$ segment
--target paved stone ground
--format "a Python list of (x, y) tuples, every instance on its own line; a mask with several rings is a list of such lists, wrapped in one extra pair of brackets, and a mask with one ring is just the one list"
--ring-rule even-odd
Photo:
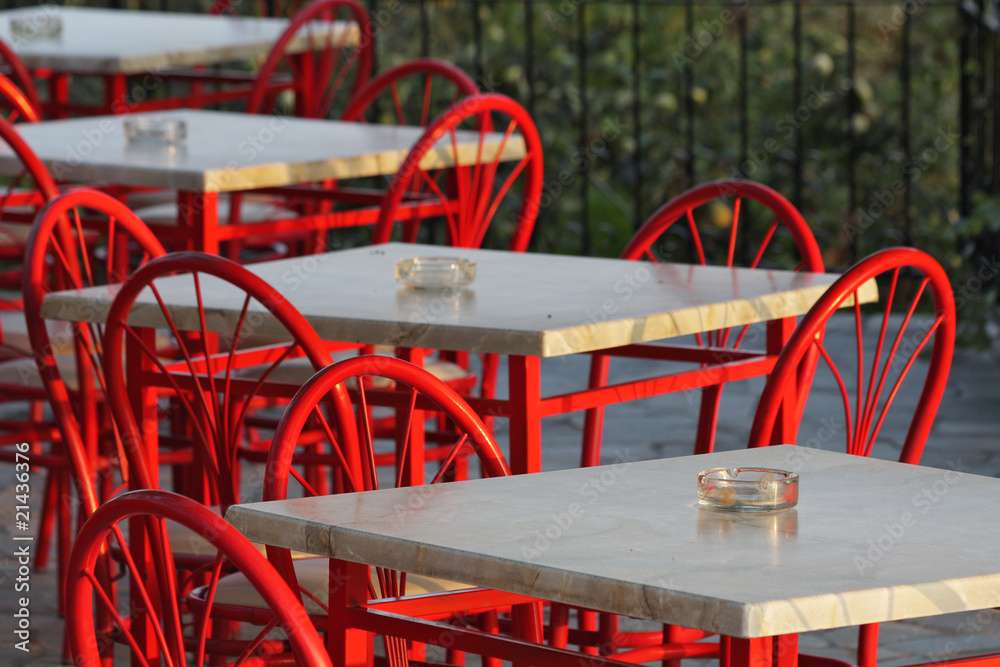
[[(927, 465), (1000, 477), (1000, 361), (989, 354), (958, 351), (950, 378), (947, 392), (921, 462)], [(0, 665), (48, 666), (61, 664), (60, 648), (65, 621), (57, 613), (53, 572), (30, 573), (30, 592), (17, 592), (18, 565), (14, 550), (22, 543), (15, 542), (15, 492), (11, 466), (0, 467), (0, 613), (4, 617), (0, 634)], [(697, 395), (678, 394), (621, 405), (607, 410), (603, 459), (610, 462), (621, 456), (633, 460), (689, 454), (697, 411)], [(881, 630), (880, 663), (889, 667), (915, 662), (937, 661), (989, 648), (1000, 651), (1000, 612), (989, 611), (887, 624)], [(717, 450), (743, 448), (763, 382), (749, 381), (727, 386), (721, 412)], [(545, 470), (578, 466), (581, 415), (568, 415), (545, 420), (543, 432)], [(850, 660), (857, 640), (856, 630), (847, 629), (806, 634), (800, 638), (803, 652)], [(581, 385), (586, 379), (586, 359), (571, 358), (544, 361), (545, 393)], [(30, 652), (14, 649), (14, 613), (19, 609), (18, 598), (28, 596), (31, 625)], [(906, 419), (887, 423), (882, 444), (876, 454), (888, 459), (897, 456)], [(813, 391), (829, 409), (830, 380), (818, 377)], [(612, 368), (615, 374), (641, 373), (644, 364), (623, 360)], [(37, 503), (43, 485), (40, 473), (32, 479), (33, 518), (37, 518)], [(906, 393), (899, 401), (912, 406), (916, 398)], [(842, 336), (845, 332), (831, 331), (830, 337)], [(810, 428), (807, 420), (799, 437)], [(831, 347), (843, 349), (843, 345), (831, 343)]]

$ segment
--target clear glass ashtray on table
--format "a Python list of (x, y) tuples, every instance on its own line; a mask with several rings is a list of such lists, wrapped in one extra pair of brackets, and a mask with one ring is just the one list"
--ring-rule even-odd
[(461, 289), (466, 287), (474, 281), (476, 274), (476, 263), (466, 259), (450, 257), (414, 257), (398, 260), (395, 264), (395, 277), (398, 282), (410, 288), (423, 289)]
[(799, 478), (797, 473), (775, 469), (751, 467), (739, 468), (715, 468), (702, 471), (698, 476), (698, 498), (701, 506), (716, 509), (741, 512), (764, 512), (788, 509), (796, 506), (798, 498), (798, 486)]
[(51, 39), (59, 38), (62, 33), (62, 18), (48, 11), (40, 11), (27, 16), (14, 17), (10, 19), (10, 30), (14, 40)]
[(131, 144), (172, 145), (183, 143), (186, 138), (186, 124), (184, 120), (170, 118), (139, 117), (126, 119), (123, 123), (126, 141)]

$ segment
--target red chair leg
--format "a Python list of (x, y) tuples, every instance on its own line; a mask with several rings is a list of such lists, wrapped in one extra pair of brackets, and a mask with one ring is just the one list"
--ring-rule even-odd
[(695, 454), (709, 453), (713, 451), (715, 439), (722, 388), (722, 384), (702, 387), (702, 399), (700, 409), (698, 427), (695, 446)]
[(559, 648), (566, 648), (568, 643), (568, 636), (569, 606), (558, 603), (552, 603), (550, 606), (549, 621), (549, 645)]
[(39, 524), (34, 562), (34, 571), (44, 571), (48, 565), (49, 556), (57, 513), (57, 506), (60, 501), (58, 483), (55, 470), (50, 470), (46, 478), (41, 514), (41, 520)]
[[(581, 459), (581, 467), (592, 467), (600, 464), (600, 454), (603, 426), (604, 406), (585, 410)], [(592, 355), (588, 384), (589, 388), (603, 387), (607, 384), (608, 371), (610, 358), (606, 355)]]

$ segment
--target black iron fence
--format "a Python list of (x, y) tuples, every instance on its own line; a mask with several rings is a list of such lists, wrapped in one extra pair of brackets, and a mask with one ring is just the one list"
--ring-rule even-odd
[(559, 202), (549, 217), (559, 221), (546, 237), (544, 216), (537, 242), (548, 249), (611, 253), (656, 206), (691, 184), (722, 177), (740, 176), (765, 181), (790, 197), (816, 225), (833, 264), (844, 263), (887, 243), (926, 244), (943, 238), (974, 211), (979, 193), (1000, 194), (997, 162), (1000, 155), (1000, 64), (997, 60), (999, 13), (995, 2), (680, 2), (669, 0), (594, 1), (456, 0), (372, 0), (369, 4), (377, 28), (380, 61), (386, 64), (418, 55), (442, 56), (467, 67), (485, 87), (519, 98), (537, 119), (548, 149), (548, 187)]

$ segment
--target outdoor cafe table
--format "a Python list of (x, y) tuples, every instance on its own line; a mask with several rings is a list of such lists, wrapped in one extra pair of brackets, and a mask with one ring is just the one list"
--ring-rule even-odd
[[(247, 268), (274, 286), (301, 312), (324, 340), (410, 348), (418, 359), (422, 348), (508, 355), (509, 395), (505, 398), (468, 400), (480, 414), (509, 419), (510, 462), (514, 472), (538, 472), (541, 468), (541, 418), (581, 409), (769, 373), (795, 323), (835, 279), (837, 275), (665, 263), (655, 264), (600, 258), (448, 248), (415, 244), (391, 243), (310, 256), (251, 264)], [(596, 351), (636, 350), (635, 344), (767, 321), (766, 350), (733, 354), (732, 360), (680, 374), (673, 373), (595, 389), (542, 397), (540, 359)], [(394, 265), (399, 258), (442, 255), (465, 257), (478, 263), (476, 279), (464, 292), (405, 289), (394, 280)], [(80, 292), (59, 292), (46, 295), (41, 314), (48, 319), (104, 322), (115, 290), (93, 288)], [(190, 278), (180, 277), (157, 281), (158, 291), (176, 321), (197, 327)], [(241, 303), (226, 287), (201, 278), (205, 308), (231, 331), (240, 316)], [(129, 318), (134, 325), (161, 326), (159, 308), (151, 295), (140, 296)], [(271, 317), (254, 314), (255, 332), (265, 336), (284, 333)], [(861, 296), (864, 301), (876, 300), (876, 287), (871, 283)], [(779, 424), (780, 437), (794, 437), (794, 426)], [(655, 347), (640, 353), (655, 356)]]
[[(150, 225), (169, 249), (184, 241), (187, 248), (218, 255), (220, 242), (249, 236), (274, 234), (293, 229), (297, 232), (375, 222), (376, 210), (363, 215), (356, 210), (336, 211), (287, 220), (228, 225), (219, 216), (218, 202), (220, 193), (288, 186), (332, 179), (339, 180), (394, 174), (424, 129), (419, 127), (352, 123), (291, 117), (201, 110), (176, 110), (172, 111), (66, 119), (19, 125), (17, 130), (57, 180), (83, 184), (94, 183), (125, 187), (156, 187), (177, 189), (181, 225)], [(145, 117), (179, 120), (186, 124), (187, 139), (175, 145), (126, 141), (123, 122)], [(504, 141), (502, 133), (483, 143), (482, 160), (491, 159), (503, 141), (503, 160), (524, 156), (524, 140), (517, 134)], [(459, 162), (465, 164), (477, 159), (479, 132), (461, 131), (457, 133)], [(446, 137), (440, 150), (430, 152), (424, 167), (430, 169), (454, 164), (454, 155)], [(0, 146), (0, 172), (18, 173), (22, 167), (8, 146)]]
[[(167, 78), (171, 69), (245, 61), (264, 57), (289, 24), (287, 19), (68, 7), (46, 5), (0, 11), (0, 38), (10, 46), (30, 70), (48, 74), (52, 113), (127, 113), (157, 106), (180, 106), (181, 100), (154, 99), (153, 91)], [(68, 82), (72, 75), (98, 76), (103, 83), (101, 104), (88, 107), (70, 103)], [(24, 18), (31, 22), (30, 29), (49, 17), (61, 21), (61, 33), (55, 37), (13, 35), (10, 19)], [(303, 52), (310, 44), (304, 33), (291, 41), (287, 49), (289, 53)], [(335, 30), (358, 32), (357, 26), (342, 22), (332, 24)], [(139, 79), (132, 90), (127, 89), (127, 77), (139, 75)]]
[[(341, 560), (351, 574), (366, 576), (354, 563), (385, 567), (731, 636), (733, 666), (770, 664), (771, 637), (786, 636), (777, 664), (795, 665), (796, 633), (990, 608), (1000, 605), (1000, 519), (990, 499), (1000, 496), (1000, 479), (788, 445), (646, 461), (621, 460), (615, 465), (443, 484), (430, 493), (414, 487), (231, 506), (225, 517), (251, 540)], [(696, 474), (711, 467), (758, 466), (792, 471), (800, 474), (799, 505), (793, 509), (753, 514), (698, 508)], [(331, 646), (346, 635), (342, 628), (331, 628)]]

